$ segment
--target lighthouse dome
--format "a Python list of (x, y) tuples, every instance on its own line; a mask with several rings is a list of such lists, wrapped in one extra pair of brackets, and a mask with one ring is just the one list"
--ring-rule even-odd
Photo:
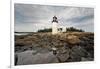
[(57, 17), (55, 16), (54, 15), (52, 23), (55, 22), (59, 23), (58, 22)]

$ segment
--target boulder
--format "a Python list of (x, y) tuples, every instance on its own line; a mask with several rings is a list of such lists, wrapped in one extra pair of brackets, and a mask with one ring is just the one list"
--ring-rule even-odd
[(60, 61), (58, 62), (63, 62), (67, 61), (67, 60), (69, 57), (70, 49), (68, 48), (64, 49), (66, 48), (62, 48), (59, 50), (58, 51), (57, 55), (56, 55), (58, 60)]
[(75, 46), (71, 49), (70, 56), (73, 62), (74, 61), (81, 61), (81, 57), (85, 57), (89, 54), (88, 53), (85, 49), (80, 46)]

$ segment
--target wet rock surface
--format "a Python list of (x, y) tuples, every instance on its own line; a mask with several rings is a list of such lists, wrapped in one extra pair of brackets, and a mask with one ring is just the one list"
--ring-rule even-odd
[[(15, 65), (21, 65), (36, 64), (53, 63), (65, 62), (69, 62), (86, 61), (93, 61), (94, 59), (94, 35), (93, 33), (83, 32), (70, 32), (66, 33), (60, 33), (62, 34), (53, 35), (50, 33), (40, 33), (34, 34), (34, 33), (30, 35), (27, 35), (15, 36), (15, 55), (16, 53), (15, 58), (16, 56), (15, 61)], [(53, 47), (57, 48), (56, 49), (56, 54), (53, 54)]]

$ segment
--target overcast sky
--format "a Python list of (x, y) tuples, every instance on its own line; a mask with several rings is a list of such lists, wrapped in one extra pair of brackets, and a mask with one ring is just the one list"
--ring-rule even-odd
[(93, 32), (94, 30), (94, 9), (92, 8), (79, 7), (63, 6), (56, 6), (44, 5), (28, 4), (15, 4), (14, 8), (15, 10), (15, 31), (18, 32), (36, 32), (38, 29), (51, 28), (52, 25), (51, 20), (52, 22), (52, 18), (55, 14), (57, 16), (58, 20), (59, 27), (72, 27), (72, 26), (77, 28), (82, 29), (88, 32)]

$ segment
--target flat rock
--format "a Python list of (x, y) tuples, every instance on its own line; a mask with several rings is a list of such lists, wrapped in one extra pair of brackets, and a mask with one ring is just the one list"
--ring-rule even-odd
[(81, 60), (82, 61), (93, 61), (95, 59), (91, 58), (86, 58), (82, 57)]
[(73, 35), (68, 35), (67, 38), (67, 42), (70, 44), (76, 44), (80, 42), (80, 40), (77, 36)]
[(57, 63), (58, 61), (58, 60), (55, 55), (52, 54), (52, 52), (40, 53), (38, 53), (32, 54), (36, 51), (24, 51), (26, 52), (17, 53), (18, 57), (18, 60), (17, 65), (21, 65), (34, 64), (38, 64), (51, 63)]

